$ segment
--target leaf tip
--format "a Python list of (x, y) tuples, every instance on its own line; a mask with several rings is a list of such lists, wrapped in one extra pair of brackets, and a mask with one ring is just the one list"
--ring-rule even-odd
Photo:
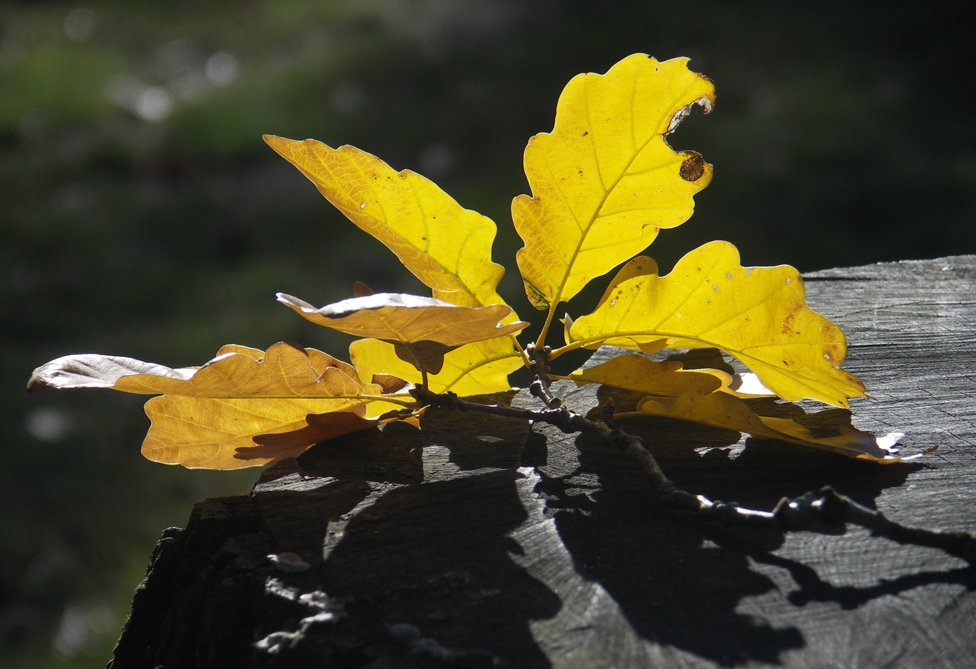
[(299, 309), (304, 310), (305, 307), (311, 307), (312, 305), (299, 298), (293, 296), (282, 292), (276, 292), (276, 300), (281, 303), (294, 309)]
[(364, 297), (368, 296), (373, 295), (375, 291), (374, 291), (367, 285), (363, 282), (359, 281), (355, 281), (353, 287), (352, 293), (354, 297)]
[(42, 368), (38, 367), (33, 373), (26, 386), (26, 393), (37, 393), (52, 389), (55, 387), (42, 378), (39, 373)]
[(263, 134), (262, 139), (268, 146), (277, 151), (277, 147), (286, 139), (279, 136), (270, 134)]

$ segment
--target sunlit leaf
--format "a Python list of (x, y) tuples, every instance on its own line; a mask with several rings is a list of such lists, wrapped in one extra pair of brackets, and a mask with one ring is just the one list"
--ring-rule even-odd
[(732, 376), (717, 370), (685, 370), (680, 362), (672, 361), (653, 361), (641, 355), (620, 355), (600, 364), (573, 372), (568, 378), (578, 384), (589, 383), (598, 383), (622, 389), (645, 393), (649, 395), (659, 395), (672, 396), (691, 390), (708, 394), (732, 383)]
[(671, 418), (740, 431), (761, 439), (774, 439), (834, 452), (854, 458), (886, 463), (900, 461), (895, 444), (902, 434), (893, 432), (880, 438), (850, 426), (848, 411), (846, 424), (819, 425), (815, 430), (802, 424), (819, 415), (806, 415), (797, 407), (791, 407), (794, 417), (784, 417), (764, 412), (763, 409), (777, 409), (783, 406), (764, 403), (755, 403), (721, 392), (706, 394), (696, 391), (688, 391), (675, 398), (648, 397), (638, 404), (638, 411), (650, 415)]
[(525, 150), (524, 165), (533, 196), (518, 196), (511, 204), (515, 227), (525, 244), (516, 257), (530, 302), (540, 310), (571, 298), (590, 280), (607, 272), (650, 245), (662, 228), (673, 228), (689, 218), (694, 208), (693, 195), (709, 184), (713, 170), (696, 152), (675, 152), (664, 139), (696, 103), (709, 112), (714, 101), (714, 87), (706, 77), (688, 70), (685, 57), (662, 62), (638, 53), (618, 62), (605, 75), (585, 74), (572, 78), (559, 99), (553, 131), (533, 136)]
[[(380, 241), (396, 254), (405, 267), (433, 291), (433, 297), (461, 306), (472, 307), (505, 304), (496, 291), (505, 269), (490, 260), (496, 229), (494, 222), (479, 213), (465, 209), (427, 178), (408, 170), (397, 172), (379, 158), (348, 145), (335, 149), (315, 140), (298, 141), (268, 135), (263, 139), (277, 152), (296, 167), (317, 187), (321, 194), (348, 217), (354, 224)], [(518, 354), (510, 340), (494, 339), (470, 348), (464, 356), (452, 355), (453, 360), (465, 358), (465, 362), (456, 366), (447, 362), (446, 374), (451, 375), (462, 369), (504, 368), (514, 371), (518, 366), (493, 364), (496, 359), (513, 360)], [(490, 379), (492, 386), (509, 386), (507, 380), (501, 383), (493, 372)], [(426, 359), (426, 367), (435, 367), (438, 359), (436, 355)], [(502, 320), (506, 325), (518, 321), (512, 312)], [(472, 379), (467, 385), (478, 383)]]
[[(263, 397), (213, 398), (168, 395), (151, 398), (145, 405), (146, 414), (152, 422), (141, 449), (143, 456), (152, 461), (186, 467), (225, 470), (262, 466), (284, 457), (294, 457), (313, 445), (354, 431), (376, 426), (376, 420), (362, 417), (365, 408), (362, 403), (317, 400), (308, 398), (269, 398)], [(322, 425), (310, 425), (309, 418), (319, 412), (341, 412), (346, 417), (329, 419)]]
[[(500, 322), (511, 314), (511, 308), (501, 304), (479, 307), (463, 307), (432, 298), (401, 294), (377, 293), (365, 297), (353, 298), (317, 309), (308, 303), (289, 295), (279, 294), (278, 299), (310, 321), (358, 337), (379, 339), (394, 344), (394, 350), (398, 357), (421, 369), (434, 372), (440, 372), (445, 354), (458, 347), (474, 342), (507, 336), (523, 329), (528, 323), (518, 321), (504, 325)], [(505, 342), (502, 350), (511, 350), (511, 343)], [(383, 373), (391, 370), (376, 370)]]
[[(687, 253), (667, 276), (659, 276), (654, 265), (640, 256), (622, 270), (623, 281), (614, 280), (607, 297), (593, 313), (576, 319), (569, 333), (572, 340), (593, 348), (605, 343), (637, 349), (640, 342), (668, 338), (673, 345), (714, 347), (732, 354), (758, 375), (764, 385), (789, 402), (809, 398), (846, 408), (849, 398), (863, 395), (864, 387), (857, 379), (839, 367), (846, 354), (846, 341), (841, 329), (805, 305), (803, 283), (796, 269), (787, 266), (747, 268), (740, 266), (737, 249), (727, 242), (712, 242)], [(643, 264), (647, 273), (634, 271)]]
[[(441, 371), (428, 376), (428, 389), (440, 393), (449, 391), (461, 396), (467, 396), (506, 391), (512, 389), (507, 376), (523, 366), (522, 357), (508, 346), (498, 347), (497, 343), (505, 340), (487, 340), (466, 345), (444, 354)], [(382, 370), (419, 385), (421, 381), (420, 373), (410, 364), (401, 359), (396, 353), (393, 345), (374, 339), (362, 339), (351, 343), (349, 350), (351, 359), (365, 379)]]
[(254, 440), (260, 436), (300, 431), (309, 438), (306, 448), (327, 435), (327, 429), (308, 430), (307, 415), (343, 411), (366, 417), (368, 400), (361, 396), (379, 396), (382, 389), (378, 385), (361, 382), (355, 368), (320, 351), (279, 342), (264, 352), (240, 346), (225, 346), (214, 359), (202, 367), (177, 370), (125, 358), (92, 355), (66, 356), (38, 368), (32, 380), (35, 389), (54, 388), (101, 387), (132, 393), (164, 395), (147, 401), (146, 411), (153, 422), (143, 445), (143, 454), (150, 460), (193, 467), (228, 469), (266, 464), (273, 458), (243, 457), (239, 454), (260, 444)]
[(167, 384), (167, 379), (178, 384), (191, 378), (200, 369), (195, 367), (175, 369), (126, 357), (95, 354), (76, 354), (57, 358), (35, 369), (27, 385), (28, 392), (38, 392), (46, 390), (88, 388), (113, 388), (122, 378), (137, 376), (146, 377), (147, 385), (145, 390), (132, 389), (126, 392), (150, 394), (158, 394), (166, 391), (153, 389), (152, 384)]
[(377, 157), (351, 146), (343, 146), (335, 149), (315, 140), (298, 141), (267, 135), (263, 138), (274, 150), (300, 170), (317, 188), (323, 196), (360, 228), (387, 246), (410, 272), (434, 291), (434, 297), (463, 306), (480, 306), (505, 303), (497, 293), (497, 286), (504, 273), (503, 267), (491, 261), (491, 250), (496, 231), (495, 223), (479, 213), (465, 209), (430, 180), (410, 170), (397, 172)]
[(277, 299), (311, 322), (359, 337), (406, 343), (433, 342), (454, 347), (481, 340), (505, 336), (519, 331), (528, 325), (525, 321), (502, 325), (500, 321), (512, 312), (505, 304), (480, 307), (462, 307), (436, 299), (404, 294), (380, 293), (345, 300), (319, 308), (295, 297), (280, 292)]

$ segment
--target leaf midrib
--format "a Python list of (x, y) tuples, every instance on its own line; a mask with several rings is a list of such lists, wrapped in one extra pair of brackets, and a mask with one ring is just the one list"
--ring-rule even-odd
[[(635, 81), (631, 90), (631, 132), (634, 149), (631, 157), (609, 188), (604, 187), (604, 194), (600, 199), (584, 229), (580, 225), (580, 221), (565, 195), (562, 188), (557, 186), (559, 192), (582, 233), (574, 248), (558, 287), (557, 293), (549, 309), (553, 311), (562, 300), (562, 295), (576, 261), (580, 254), (581, 248), (606, 201), (625, 175), (629, 173), (629, 168), (644, 149), (657, 137), (665, 137), (665, 134), (657, 132), (651, 134), (647, 141), (638, 148), (636, 140), (634, 100), (636, 95), (637, 80), (642, 72), (638, 69), (635, 76)], [(590, 140), (601, 185), (605, 183), (600, 167), (600, 160), (595, 145), (595, 133), (590, 132)], [(669, 109), (668, 126), (677, 112), (676, 105), (694, 85), (693, 81), (676, 99)], [(584, 97), (588, 127), (593, 128), (590, 105), (590, 89), (586, 86)], [(558, 178), (549, 166), (548, 155), (544, 155), (551, 182), (558, 185)]]

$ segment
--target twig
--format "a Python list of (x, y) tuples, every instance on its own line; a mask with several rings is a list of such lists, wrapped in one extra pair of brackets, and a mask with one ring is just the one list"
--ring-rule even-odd
[(651, 482), (660, 499), (669, 506), (692, 513), (697, 517), (727, 524), (777, 528), (786, 531), (822, 530), (828, 528), (841, 528), (846, 524), (858, 525), (871, 531), (873, 535), (886, 538), (901, 544), (924, 546), (938, 549), (976, 566), (976, 538), (966, 532), (942, 532), (904, 526), (885, 517), (882, 513), (868, 508), (826, 486), (815, 492), (808, 492), (796, 498), (782, 498), (771, 512), (744, 508), (733, 502), (712, 501), (703, 495), (695, 495), (677, 487), (663, 473), (653, 456), (644, 446), (642, 440), (615, 429), (611, 434), (611, 440), (640, 465), (651, 478)]
[(558, 409), (563, 406), (562, 400), (552, 394), (550, 388), (552, 381), (548, 364), (551, 349), (548, 345), (540, 349), (533, 343), (529, 343), (526, 348), (526, 352), (532, 364), (532, 370), (534, 374), (534, 379), (529, 387), (530, 393), (541, 400), (549, 409)]
[(889, 519), (826, 486), (815, 492), (809, 492), (795, 498), (783, 498), (771, 512), (742, 507), (733, 502), (714, 501), (679, 488), (666, 475), (642, 440), (604, 422), (592, 421), (566, 408), (556, 397), (552, 407), (544, 397), (552, 397), (547, 384), (537, 378), (542, 395), (537, 395), (549, 407), (540, 411), (495, 404), (487, 405), (461, 399), (452, 393), (437, 394), (421, 389), (411, 391), (416, 399), (430, 406), (462, 411), (472, 411), (550, 424), (568, 434), (583, 432), (598, 437), (602, 443), (616, 447), (634, 460), (649, 477), (653, 490), (662, 503), (678, 511), (724, 524), (774, 528), (785, 531), (813, 531), (841, 528), (848, 523), (866, 528), (875, 535), (903, 544), (932, 547), (976, 565), (976, 538), (966, 532), (943, 532), (907, 527)]

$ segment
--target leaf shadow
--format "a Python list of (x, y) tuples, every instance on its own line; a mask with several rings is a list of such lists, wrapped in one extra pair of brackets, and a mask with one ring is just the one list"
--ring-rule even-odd
[[(310, 495), (308, 489), (272, 500), (267, 495), (290, 494), (267, 491), (257, 494), (269, 501), (263, 514), (271, 530), (286, 528), (283, 534), (309, 537), (305, 546), (289, 546), (311, 564), (307, 572), (289, 577), (288, 583), (301, 589), (320, 589), (342, 603), (348, 616), (326, 629), (309, 631), (320, 638), (305, 643), (326, 644), (337, 638), (356, 649), (357, 657), (382, 658), (392, 666), (511, 666), (546, 667), (551, 665), (531, 635), (530, 621), (555, 615), (561, 604), (558, 597), (513, 560), (522, 550), (509, 534), (528, 517), (514, 484), (521, 476), (516, 470), (528, 429), (525, 422), (490, 416), (438, 412), (425, 420), (423, 431), (392, 424), (380, 435), (373, 431), (352, 434), (314, 447), (271, 476), (325, 482)], [(402, 623), (416, 628), (419, 638), (407, 642), (393, 638), (388, 630)], [(307, 524), (303, 530), (289, 526), (299, 522)], [(292, 519), (286, 516), (301, 503)]]
[[(379, 437), (375, 431), (355, 433), (317, 446), (266, 478), (293, 477), (297, 490), (318, 484), (312, 495), (257, 490), (259, 503), (285, 493), (262, 514), (272, 531), (309, 537), (307, 546), (288, 545), (311, 563), (308, 573), (291, 576), (289, 583), (305, 583), (342, 601), (349, 617), (320, 632), (356, 648), (358, 654), (439, 665), (436, 657), (417, 657), (417, 646), (390, 639), (389, 626), (407, 622), (426, 640), (472, 662), (544, 668), (554, 663), (553, 647), (580, 642), (540, 638), (538, 625), (590, 600), (560, 595), (559, 576), (529, 570), (532, 550), (512, 537), (533, 523), (520, 467), (533, 467), (539, 477), (534, 494), (567, 552), (567, 568), (606, 591), (635, 635), (667, 653), (687, 653), (713, 665), (730, 666), (745, 662), (782, 663), (786, 654), (808, 646), (800, 609), (810, 602), (835, 602), (844, 610), (927, 583), (964, 583), (968, 577), (961, 570), (907, 575), (865, 587), (833, 584), (800, 556), (784, 550), (785, 535), (777, 530), (728, 528), (675, 516), (657, 505), (644, 475), (622, 454), (587, 437), (563, 435), (547, 425), (530, 430), (523, 421), (473, 413), (428, 412), (422, 432), (394, 423)], [(784, 495), (797, 495), (828, 483), (871, 508), (883, 490), (902, 485), (917, 463), (883, 467), (785, 443), (740, 439), (738, 433), (648, 417), (621, 427), (642, 437), (681, 488), (767, 510)], [(787, 571), (799, 589), (788, 596), (779, 595), (770, 568)], [(594, 387), (564, 392), (571, 402), (594, 406)], [(747, 600), (777, 598), (775, 607), (750, 613)]]
[[(607, 589), (639, 636), (655, 643), (675, 647), (724, 666), (745, 662), (780, 663), (786, 652), (806, 647), (802, 627), (740, 610), (745, 599), (774, 593), (778, 585), (752, 561), (786, 567), (788, 562), (773, 553), (784, 546), (785, 533), (770, 529), (723, 528), (714, 524), (677, 517), (654, 501), (644, 476), (627, 457), (585, 436), (575, 439), (579, 467), (569, 475), (546, 476), (546, 464), (539, 467), (543, 477), (538, 489), (554, 512), (559, 535), (571, 553), (577, 570)], [(904, 484), (909, 473), (921, 465), (880, 466), (780, 442), (748, 440), (741, 444), (738, 433), (664, 419), (643, 419), (620, 427), (643, 438), (667, 474), (683, 489), (758, 509), (771, 509), (781, 497), (798, 495), (829, 483), (866, 506), (873, 507), (882, 490)], [(828, 586), (800, 562), (791, 562), (792, 573), (809, 597), (833, 598), (856, 606), (898, 588), (925, 582), (924, 575), (885, 587), (852, 591)], [(936, 574), (931, 579), (955, 581), (960, 575)], [(785, 606), (802, 607), (801, 595)]]

